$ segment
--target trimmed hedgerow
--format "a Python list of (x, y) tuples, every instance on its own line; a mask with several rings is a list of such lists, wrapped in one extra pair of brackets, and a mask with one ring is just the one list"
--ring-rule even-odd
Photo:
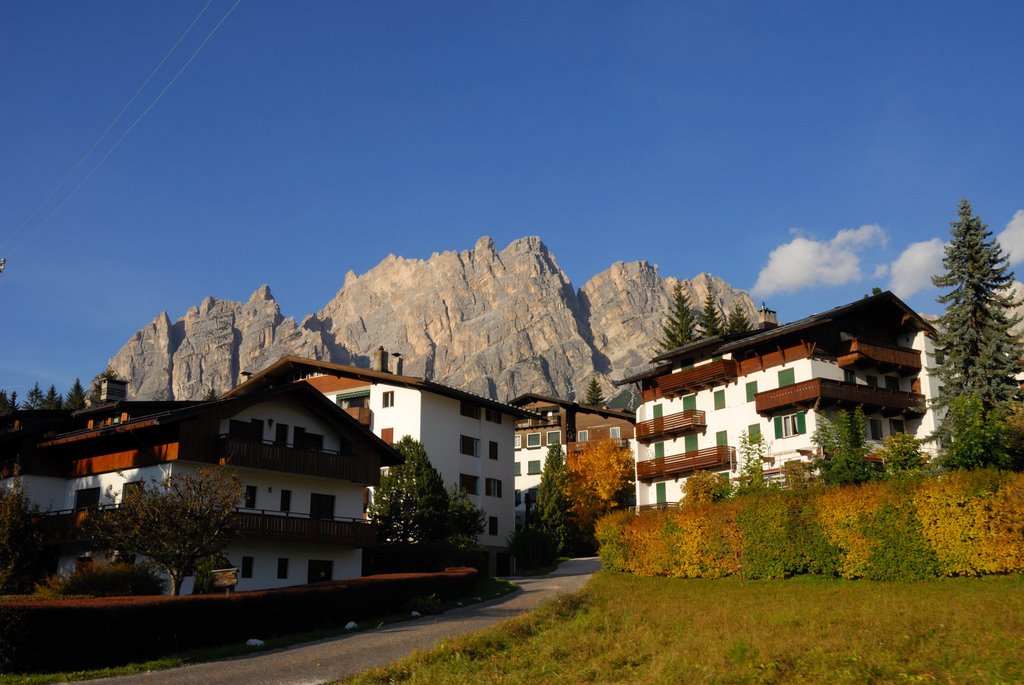
[(602, 519), (596, 528), (604, 567), (640, 575), (711, 578), (732, 575), (754, 578), (781, 578), (804, 574), (885, 580), (909, 580), (933, 577), (1024, 572), (1024, 474), (985, 470), (930, 477), (910, 477), (853, 487), (792, 490), (767, 490), (718, 503), (633, 515), (621, 512)]
[(460, 568), (437, 573), (375, 576), (273, 590), (237, 593), (232, 595), (196, 595), (181, 597), (129, 597), (11, 602), (0, 603), (0, 671), (11, 672), (67, 671), (107, 666), (150, 659), (184, 650), (241, 642), (254, 637), (262, 638), (345, 625), (349, 621), (392, 613), (415, 598), (433, 595), (442, 600), (469, 594), (476, 580), (476, 569)]

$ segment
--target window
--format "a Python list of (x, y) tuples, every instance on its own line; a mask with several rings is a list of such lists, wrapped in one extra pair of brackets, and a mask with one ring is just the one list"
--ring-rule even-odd
[(280, 512), (290, 512), (291, 497), (292, 491), (287, 489), (282, 489), (280, 492)]
[(467, 474), (460, 474), (460, 488), (465, 492), (472, 495), (478, 495), (478, 477)]
[(527, 447), (530, 448), (541, 447), (541, 435), (538, 431), (538, 433), (531, 433), (527, 434)]
[(882, 440), (882, 423), (880, 419), (870, 419), (869, 424), (870, 436), (872, 440)]
[(382, 405), (384, 408), (393, 407), (395, 403), (394, 391), (385, 391), (382, 396)]
[(660, 482), (656, 484), (656, 503), (660, 504), (667, 502), (666, 489), (666, 482)]
[(659, 442), (654, 444), (654, 458), (663, 458), (665, 455), (664, 444), (663, 442)]
[(727, 431), (717, 431), (716, 434), (716, 446), (728, 446), (728, 438)]
[(696, 410), (696, 394), (692, 394), (683, 397), (683, 410)]
[(885, 386), (888, 390), (895, 391), (899, 391), (900, 389), (899, 378), (892, 376), (885, 376)]
[(778, 387), (786, 387), (795, 383), (795, 369), (783, 369), (778, 372)]
[(589, 439), (589, 431), (585, 429), (578, 431), (577, 438), (578, 442), (587, 442)]
[(332, 580), (333, 574), (333, 560), (318, 560), (310, 559), (307, 563), (307, 583), (324, 582)]
[(286, 445), (288, 440), (288, 424), (277, 423), (275, 427), (275, 443), (281, 445)]
[(522, 437), (520, 434), (516, 434), (514, 438), (514, 447), (517, 451), (522, 448)]
[(303, 443), (295, 446), (311, 450), (323, 450), (323, 442), (324, 436), (319, 434), (311, 433), (305, 433)]
[(393, 445), (394, 443), (394, 427), (381, 428), (381, 440), (388, 444)]
[(241, 566), (241, 578), (252, 578), (253, 572), (253, 566), (254, 558), (250, 556), (243, 556)]
[(799, 413), (783, 416), (778, 416), (774, 418), (775, 435), (776, 439), (784, 438), (806, 433), (806, 421), (804, 412), (797, 412)]
[(126, 501), (131, 497), (140, 495), (144, 489), (144, 481), (131, 481), (123, 484), (122, 488), (121, 499), (122, 503)]
[(851, 384), (856, 384), (856, 373), (852, 370), (846, 369), (848, 370), (844, 370), (844, 382)]
[(490, 478), (485, 478), (485, 495), (499, 498), (502, 497), (502, 482), (500, 479)]
[(516, 476), (520, 476), (522, 475), (521, 462), (517, 461), (516, 461), (514, 465), (514, 475)]
[(489, 408), (485, 408), (485, 419), (490, 422), (498, 424), (502, 424), (502, 413), (495, 409)]
[(528, 463), (528, 475), (539, 475), (542, 471), (541, 464), (541, 460), (529, 460)]
[(499, 447), (497, 442), (493, 441), (489, 441), (489, 458), (493, 460), (498, 460), (499, 456)]
[(492, 516), (488, 518), (488, 535), (498, 535), (498, 518), (496, 517)]
[(293, 430), (293, 441), (292, 443), (294, 447), (299, 448), (304, 447), (306, 437), (305, 428), (300, 426), (295, 426)]
[(249, 435), (249, 424), (243, 421), (231, 419), (229, 422), (228, 436), (232, 438), (241, 439), (248, 439)]
[(747, 429), (748, 439), (751, 442), (757, 442), (761, 437), (761, 428), (759, 424), (750, 424)]
[(461, 454), (477, 457), (479, 456), (478, 451), (479, 440), (470, 436), (460, 435), (460, 448)]
[(754, 401), (756, 395), (758, 391), (758, 386), (757, 381), (753, 381), (747, 383), (745, 387), (746, 391), (746, 398), (747, 402)]
[(277, 565), (277, 579), (287, 579), (288, 575), (288, 558), (278, 558)]
[(615, 439), (621, 439), (621, 428), (617, 426), (609, 428), (609, 434), (610, 438)]
[(252, 509), (256, 508), (257, 486), (253, 485), (245, 485), (244, 504), (244, 508), (248, 509)]
[(463, 416), (479, 420), (480, 416), (480, 407), (471, 403), (464, 401), (460, 402), (460, 414)]
[(684, 436), (684, 452), (688, 453), (692, 453), (698, 451), (698, 436), (695, 434), (692, 434)]
[(310, 498), (310, 519), (330, 519), (334, 517), (335, 499), (334, 495), (311, 493)]
[(546, 445), (556, 445), (561, 443), (561, 431), (547, 431), (546, 436)]
[(874, 375), (866, 375), (865, 378), (866, 382), (869, 387), (876, 388), (878, 387), (878, 377)]
[(890, 419), (890, 434), (905, 433), (905, 425), (903, 420), (895, 419)]
[(663, 415), (663, 404), (655, 404), (652, 408), (652, 418), (656, 419), (657, 418), (661, 418)]
[(76, 490), (75, 497), (75, 509), (90, 509), (98, 507), (100, 496), (100, 487), (93, 487)]
[(725, 390), (716, 390), (713, 395), (714, 401), (714, 409), (718, 410), (725, 408)]

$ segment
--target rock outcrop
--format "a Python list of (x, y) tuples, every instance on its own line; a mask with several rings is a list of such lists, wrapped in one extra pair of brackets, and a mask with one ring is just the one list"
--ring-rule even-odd
[[(609, 381), (645, 368), (654, 351), (676, 279), (663, 277), (648, 262), (617, 262), (576, 290), (542, 241), (534, 236), (516, 240), (499, 252), (491, 239), (483, 237), (472, 250), (434, 254), (427, 261), (390, 256), (362, 276), (349, 272), (338, 294), (318, 312), (299, 323), (283, 317), (267, 286), (260, 287), (245, 304), (208, 298), (173, 324), (164, 312), (136, 334), (111, 360), (110, 366), (129, 383), (129, 397), (144, 399), (197, 399), (212, 390), (223, 392), (240, 382), (242, 371), (256, 372), (287, 353), (360, 366), (368, 366), (370, 353), (380, 345), (403, 356), (405, 372), (502, 400), (532, 391), (573, 399), (596, 376), (610, 396), (614, 391)], [(691, 280), (681, 281), (696, 309), (710, 291), (725, 312), (738, 300), (753, 321), (756, 313), (750, 296), (703, 272)]]

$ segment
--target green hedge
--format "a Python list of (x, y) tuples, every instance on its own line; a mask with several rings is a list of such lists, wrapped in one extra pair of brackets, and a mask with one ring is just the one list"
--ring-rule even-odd
[(768, 490), (717, 503), (634, 515), (623, 511), (602, 519), (596, 528), (604, 567), (644, 575), (688, 577), (718, 577), (737, 574), (749, 578), (780, 578), (805, 574), (886, 580), (1024, 572), (1024, 474), (985, 470), (870, 483), (859, 487)]
[(436, 573), (382, 575), (264, 591), (242, 592), (231, 595), (197, 595), (181, 597), (134, 597), (69, 600), (19, 601), (0, 603), (0, 672), (57, 672), (102, 667), (151, 659), (185, 650), (320, 629), (344, 626), (347, 622), (392, 613), (415, 598), (433, 594), (441, 600), (470, 594), (477, 578), (476, 569), (458, 568)]

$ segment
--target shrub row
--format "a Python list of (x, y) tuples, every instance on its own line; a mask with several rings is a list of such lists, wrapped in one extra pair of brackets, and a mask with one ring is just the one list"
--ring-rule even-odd
[(597, 530), (603, 567), (643, 575), (687, 577), (718, 577), (735, 574), (750, 578), (778, 578), (806, 574), (887, 580), (1024, 572), (1024, 474), (983, 469), (942, 475), (894, 480), (838, 489), (767, 490), (714, 504), (645, 513), (618, 512), (600, 520)]
[(33, 601), (0, 603), (0, 672), (52, 672), (94, 668), (150, 659), (186, 650), (345, 625), (349, 621), (392, 613), (415, 598), (434, 595), (439, 599), (450, 599), (471, 593), (477, 577), (476, 569), (458, 568), (436, 573), (382, 575), (264, 591), (238, 593), (231, 595), (197, 595), (181, 597), (137, 597)]

